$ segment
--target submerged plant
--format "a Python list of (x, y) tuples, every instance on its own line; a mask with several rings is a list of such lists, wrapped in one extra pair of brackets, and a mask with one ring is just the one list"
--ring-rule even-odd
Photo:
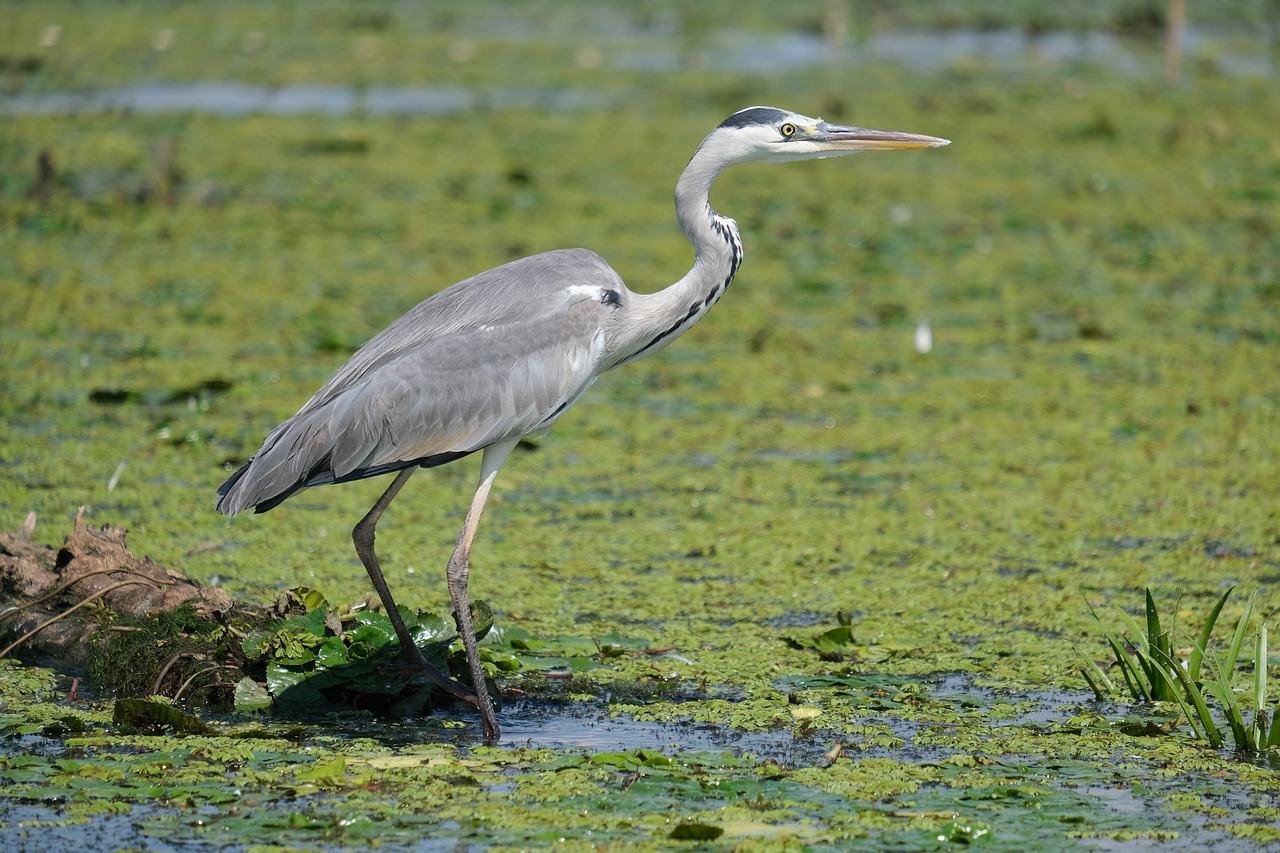
[[(1245, 724), (1241, 695), (1231, 685), (1256, 599), (1256, 591), (1248, 597), (1225, 652), (1219, 655), (1208, 649), (1213, 630), (1232, 589), (1225, 591), (1210, 612), (1185, 661), (1178, 656), (1172, 643), (1172, 632), (1164, 628), (1150, 588), (1145, 589), (1145, 628), (1124, 610), (1119, 611), (1126, 628), (1120, 635), (1108, 629), (1092, 605), (1088, 605), (1090, 614), (1098, 622), (1114, 657), (1114, 668), (1118, 670), (1134, 702), (1176, 702), (1197, 738), (1206, 740), (1216, 748), (1225, 745), (1224, 731), (1213, 718), (1206, 696), (1212, 696), (1221, 707), (1236, 750), (1259, 752), (1280, 745), (1280, 713), (1268, 708), (1266, 696), (1267, 666), (1267, 634), (1265, 625), (1259, 626), (1255, 649), (1252, 697), (1254, 711), (1251, 723)], [(1094, 661), (1083, 655), (1082, 675), (1099, 700), (1118, 691), (1114, 680)]]

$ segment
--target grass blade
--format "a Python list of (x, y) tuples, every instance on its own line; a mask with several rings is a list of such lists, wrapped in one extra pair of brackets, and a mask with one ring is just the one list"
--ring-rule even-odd
[[(1203, 729), (1203, 736), (1215, 748), (1219, 748), (1224, 744), (1221, 732), (1213, 721), (1206, 702), (1200, 690), (1190, 679), (1182, 667), (1169, 659), (1163, 662), (1168, 666), (1183, 688), (1182, 694), (1174, 694), (1193, 728), (1199, 733), (1194, 721), (1198, 719)], [(1187, 705), (1188, 700), (1194, 707), (1194, 715)], [(1167, 671), (1162, 667), (1161, 672)]]
[[(1135, 656), (1144, 676), (1138, 680), (1142, 687), (1142, 696), (1145, 701), (1167, 701), (1172, 698), (1164, 694), (1166, 680), (1160, 677), (1158, 664), (1151, 654), (1159, 647), (1159, 632), (1160, 626), (1158, 614), (1155, 610), (1154, 602), (1149, 589), (1146, 592), (1147, 609), (1146, 614), (1146, 628), (1145, 632), (1136, 620), (1125, 611), (1117, 609), (1128, 630), (1124, 637), (1128, 639), (1137, 653)], [(1153, 627), (1156, 633), (1152, 633)]]
[[(1149, 587), (1145, 589), (1145, 599), (1147, 630), (1147, 640), (1153, 664), (1153, 670), (1160, 670), (1162, 661), (1171, 661), (1173, 666), (1179, 666), (1174, 654), (1170, 631), (1163, 628), (1152, 593)], [(1151, 677), (1152, 694), (1159, 701), (1176, 701), (1178, 691), (1173, 679), (1168, 678), (1162, 671), (1159, 678)], [(1176, 617), (1177, 609), (1181, 596), (1180, 591), (1175, 599), (1173, 611)]]
[(1251, 730), (1245, 726), (1239, 699), (1230, 682), (1232, 670), (1225, 668), (1224, 661), (1206, 651), (1206, 656), (1210, 658), (1212, 678), (1205, 681), (1206, 688), (1212, 693), (1221, 705), (1231, 731), (1237, 750), (1257, 750), (1258, 744), (1250, 739)]
[[(1151, 701), (1150, 695), (1145, 686), (1145, 680), (1138, 674), (1138, 669), (1125, 649), (1125, 645), (1120, 638), (1108, 629), (1086, 597), (1086, 606), (1091, 616), (1099, 626), (1105, 639), (1112, 650), (1113, 655), (1130, 695), (1135, 702), (1142, 702)], [(1122, 615), (1129, 619), (1128, 614), (1120, 611)]]
[[(1225, 659), (1222, 663), (1228, 673), (1234, 672), (1243, 641), (1252, 612), (1257, 593), (1255, 589), (1246, 601), (1245, 608), (1237, 624)], [(1218, 669), (1221, 673), (1222, 666)]]
[(1118, 666), (1134, 701), (1148, 702), (1153, 700), (1146, 686), (1146, 681), (1120, 641), (1108, 633), (1106, 638), (1113, 651)]
[(1145, 595), (1145, 605), (1148, 643), (1153, 650), (1162, 650), (1159, 645), (1162, 634), (1159, 616), (1150, 588), (1144, 589)]
[(1254, 698), (1254, 707), (1259, 711), (1265, 710), (1266, 704), (1268, 639), (1266, 626), (1264, 624), (1259, 626), (1258, 636), (1255, 651)]
[(1203, 650), (1208, 648), (1210, 636), (1223, 607), (1235, 588), (1231, 587), (1223, 593), (1210, 613), (1201, 631), (1198, 641), (1193, 647), (1188, 662), (1188, 674), (1193, 683), (1201, 680), (1200, 673), (1203, 657)]
[(1251, 736), (1255, 750), (1266, 750), (1269, 738), (1266, 702), (1267, 662), (1267, 630), (1264, 623), (1259, 628), (1255, 647), (1254, 688), (1254, 713)]
[(1128, 632), (1125, 636), (1132, 636), (1135, 647), (1147, 652), (1148, 650), (1146, 635), (1133, 617), (1123, 610), (1117, 607), (1117, 611), (1125, 623)]
[[(1076, 648), (1077, 653), (1083, 661), (1079, 671), (1094, 692), (1096, 698), (1101, 701), (1116, 691), (1114, 683), (1094, 660), (1087, 656), (1080, 649)], [(1098, 685), (1103, 685), (1104, 689)]]

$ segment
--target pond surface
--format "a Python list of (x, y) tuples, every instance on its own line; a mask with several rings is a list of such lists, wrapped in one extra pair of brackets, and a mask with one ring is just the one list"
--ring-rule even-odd
[[(818, 67), (854, 69), (878, 61), (934, 73), (969, 62), (997, 72), (1052, 68), (1093, 67), (1115, 73), (1151, 75), (1160, 67), (1150, 48), (1109, 33), (1037, 32), (1010, 28), (997, 30), (897, 31), (875, 33), (856, 45), (835, 44), (820, 35), (805, 33), (758, 33), (720, 29), (694, 50), (666, 36), (635, 47), (633, 34), (621, 45), (605, 45), (591, 62), (616, 70), (649, 73), (674, 73), (695, 63), (702, 71), (725, 73), (772, 73), (801, 71)], [(279, 115), (448, 115), (462, 112), (526, 108), (561, 111), (610, 108), (623, 99), (592, 88), (511, 88), (481, 89), (453, 86), (366, 86), (302, 84), (262, 86), (211, 80), (187, 83), (150, 81), (87, 91), (37, 91), (0, 94), (0, 114), (27, 115), (106, 112), (153, 113), (190, 112), (235, 118), (260, 113)], [(1275, 73), (1265, 45), (1241, 46), (1239, 38), (1192, 27), (1185, 33), (1185, 51), (1190, 58), (1200, 56), (1223, 74), (1257, 77)]]
[[(742, 797), (777, 798), (763, 813), (778, 815), (788, 800), (800, 800), (810, 828), (800, 831), (814, 849), (877, 850), (893, 836), (873, 834), (832, 846), (821, 824), (835, 818), (840, 800), (815, 782), (825, 773), (848, 773), (847, 791), (879, 792), (898, 822), (978, 808), (963, 824), (945, 824), (941, 834), (980, 831), (991, 850), (1015, 850), (1042, 844), (1051, 828), (1074, 827), (1086, 835), (1065, 849), (1255, 849), (1224, 834), (1211, 818), (1179, 815), (1154, 793), (1167, 788), (1155, 764), (1144, 770), (1118, 754), (1112, 769), (1042, 754), (1035, 741), (1054, 736), (1062, 720), (1126, 714), (1122, 707), (1099, 704), (1086, 694), (1043, 691), (1031, 697), (977, 686), (968, 677), (951, 676), (922, 685), (932, 708), (1006, 716), (993, 734), (997, 740), (1022, 731), (1025, 753), (1007, 753), (997, 766), (982, 772), (953, 747), (867, 749), (816, 730), (745, 732), (713, 723), (644, 724), (591, 703), (513, 702), (501, 710), (505, 735), (501, 749), (479, 746), (476, 725), (441, 733), (431, 719), (392, 721), (332, 717), (307, 723), (309, 734), (289, 748), (267, 737), (239, 742), (207, 737), (135, 739), (135, 746), (115, 753), (90, 735), (68, 752), (57, 739), (30, 736), (6, 742), (0, 775), (44, 775), (43, 803), (29, 796), (0, 807), (9, 852), (128, 848), (161, 851), (245, 850), (265, 836), (319, 850), (345, 849), (367, 832), (389, 850), (483, 849), (546, 838), (536, 830), (504, 831), (500, 803), (537, 802), (538, 767), (548, 768), (584, 812), (594, 812), (597, 837), (624, 844), (646, 837), (614, 823), (633, 809), (663, 811), (673, 802), (720, 809), (714, 821), (746, 839), (765, 827), (730, 815)], [(436, 779), (468, 793), (460, 811), (414, 818), (414, 800), (401, 785), (430, 785)], [(1258, 803), (1189, 768), (1178, 786), (1205, 789), (1217, 804), (1255, 810)], [(891, 711), (873, 720), (909, 742), (938, 726), (915, 715)], [(899, 776), (903, 760), (925, 768), (957, 767), (961, 776), (930, 771), (915, 781)], [(236, 772), (192, 773), (200, 758), (245, 765)], [(1003, 803), (1022, 807), (1022, 817), (973, 819)], [(1130, 726), (1158, 728), (1169, 718), (1133, 716)], [(1124, 841), (1107, 842), (1108, 827), (1130, 827)], [(137, 781), (112, 780), (113, 767), (130, 768)], [(157, 798), (146, 790), (167, 776), (168, 794)], [(336, 806), (328, 790), (346, 788), (348, 804)], [(189, 786), (185, 805), (172, 801), (181, 785)], [(619, 800), (620, 814), (613, 814), (608, 798)], [(913, 846), (935, 837), (917, 833)], [(1018, 708), (1016, 719), (999, 708)]]
[[(111, 697), (74, 699), (56, 672), (0, 661), (0, 844), (16, 849), (240, 849), (256, 843), (299, 848), (653, 850), (1143, 850), (1252, 849), (1280, 843), (1280, 776), (1270, 757), (1208, 748), (1173, 707), (1132, 703), (1121, 686), (1096, 701), (1081, 672), (1112, 657), (1091, 607), (1115, 630), (1152, 589), (1177, 649), (1188, 649), (1213, 603), (1234, 586), (1222, 624), (1257, 590), (1252, 632), (1280, 611), (1280, 285), (1278, 93), (1254, 43), (1190, 34), (1184, 85), (1164, 85), (1156, 43), (1011, 27), (824, 39), (822, 21), (793, 21), (773, 36), (669, 22), (580, 28), (555, 41), (529, 4), (511, 4), (500, 34), (438, 20), (439, 4), (226, 4), (213, 28), (199, 3), (9, 6), (0, 49), (0, 294), (6, 313), (0, 391), (0, 528), (13, 530), (34, 510), (39, 540), (56, 547), (82, 504), (89, 523), (127, 525), (133, 550), (254, 604), (303, 584), (344, 605), (370, 593), (347, 533), (385, 485), (375, 481), (307, 491), (268, 515), (225, 520), (213, 511), (215, 487), (360, 344), (433, 291), (511, 258), (574, 244), (598, 249), (639, 292), (677, 280), (691, 259), (670, 213), (673, 181), (705, 134), (732, 111), (756, 102), (955, 139), (947, 149), (726, 172), (712, 202), (740, 225), (747, 258), (730, 294), (675, 347), (603, 378), (537, 447), (515, 453), (499, 479), (474, 550), (473, 595), (490, 603), (498, 626), (576, 667), (573, 679), (550, 679), (527, 658), (503, 674), (505, 741), (480, 745), (471, 709), (447, 707), (394, 722), (350, 712), (312, 718), (207, 716), (212, 734), (132, 733), (115, 722)], [(418, 473), (378, 530), (388, 580), (403, 605), (447, 614), (443, 569), (476, 479), (472, 463)], [(1253, 714), (1252, 672), (1280, 663), (1245, 652), (1231, 682)]]
[(92, 92), (56, 92), (0, 96), (0, 112), (15, 115), (31, 115), (104, 112), (153, 113), (195, 113), (228, 117), (241, 117), (256, 114), (291, 115), (305, 114), (338, 115), (444, 115), (477, 110), (497, 110), (515, 107), (568, 111), (606, 107), (608, 99), (592, 90), (520, 90), (470, 91), (455, 87), (408, 87), (359, 89), (335, 85), (296, 85), (267, 88), (234, 83), (214, 82), (188, 84), (155, 82), (123, 86)]

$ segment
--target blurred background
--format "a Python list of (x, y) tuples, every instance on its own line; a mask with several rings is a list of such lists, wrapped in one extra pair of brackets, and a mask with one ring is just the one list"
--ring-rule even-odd
[[(83, 503), (95, 519), (132, 527), (135, 548), (248, 596), (303, 578), (355, 596), (365, 584), (344, 531), (383, 486), (369, 483), (302, 494), (267, 522), (225, 522), (212, 511), (214, 488), (362, 342), (422, 298), (469, 274), (525, 254), (579, 244), (601, 252), (636, 290), (651, 291), (680, 278), (692, 258), (671, 217), (673, 181), (702, 137), (732, 111), (763, 102), (846, 123), (951, 137), (947, 150), (730, 171), (712, 201), (742, 226), (747, 260), (729, 298), (676, 347), (603, 382), (540, 449), (509, 464), (499, 487), (511, 509), (486, 517), (493, 563), (529, 568), (550, 560), (591, 566), (659, 552), (712, 554), (723, 564), (793, 565), (798, 541), (830, 563), (989, 566), (997, 553), (1044, 561), (1096, 558), (1097, 542), (1127, 535), (1182, 542), (1196, 530), (1253, 549), (1274, 547), (1280, 286), (1276, 52), (1280, 5), (1273, 0), (1038, 2), (982, 0), (673, 3), (273, 2), (80, 4), (0, 2), (0, 289), (6, 319), (0, 360), (0, 522), (12, 528), (32, 509), (57, 532)], [(412, 572), (442, 562), (475, 474), (465, 463), (441, 470), (389, 519)], [(1121, 556), (1116, 584), (1149, 571)], [(475, 579), (485, 598), (503, 581), (491, 573)]]

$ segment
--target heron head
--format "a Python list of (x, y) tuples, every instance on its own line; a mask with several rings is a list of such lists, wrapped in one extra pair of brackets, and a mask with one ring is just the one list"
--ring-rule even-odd
[(892, 150), (937, 147), (949, 144), (950, 140), (924, 135), (830, 124), (826, 121), (771, 107), (757, 106), (739, 111), (724, 121), (705, 142), (721, 148), (726, 164), (760, 161), (784, 161), (830, 157), (870, 150)]

